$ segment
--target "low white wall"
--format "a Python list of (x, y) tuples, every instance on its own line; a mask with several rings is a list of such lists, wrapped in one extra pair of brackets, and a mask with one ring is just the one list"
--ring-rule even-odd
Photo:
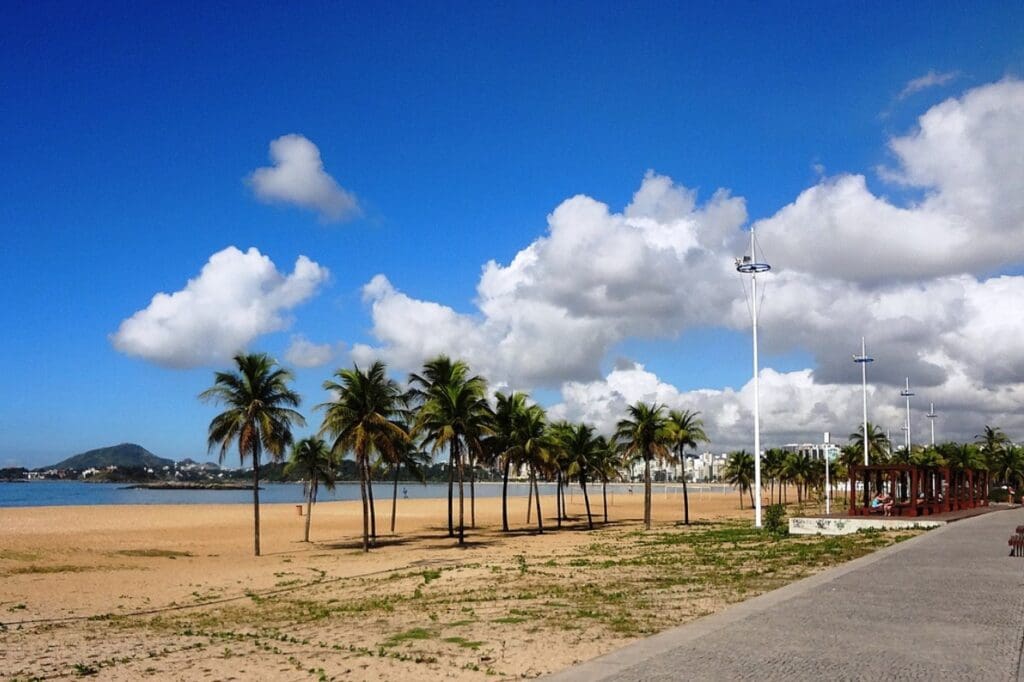
[(841, 518), (790, 517), (789, 522), (789, 534), (804, 535), (841, 535), (853, 533), (863, 529), (879, 529), (892, 530), (916, 528), (933, 528), (945, 525), (945, 521), (918, 519), (863, 517)]

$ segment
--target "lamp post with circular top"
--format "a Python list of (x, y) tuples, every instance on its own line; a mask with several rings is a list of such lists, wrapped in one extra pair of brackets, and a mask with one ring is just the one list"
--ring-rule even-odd
[(736, 270), (741, 274), (749, 274), (751, 278), (751, 305), (753, 348), (754, 427), (754, 448), (755, 478), (754, 482), (755, 496), (755, 527), (760, 528), (762, 524), (761, 483), (761, 460), (759, 422), (758, 333), (757, 310), (758, 306), (757, 289), (757, 274), (769, 271), (772, 267), (766, 263), (757, 262), (756, 255), (755, 233), (752, 226), (750, 233), (750, 255), (746, 255), (735, 260)]
[(863, 422), (862, 442), (864, 453), (864, 465), (869, 466), (869, 441), (867, 411), (866, 378), (866, 367), (867, 363), (873, 362), (874, 359), (866, 355), (865, 339), (862, 336), (862, 344), (861, 355), (853, 355), (853, 361), (861, 365), (862, 373)]
[(906, 421), (905, 425), (906, 429), (906, 441), (907, 457), (911, 456), (911, 433), (910, 398), (916, 394), (911, 392), (909, 386), (909, 377), (906, 377), (906, 388), (900, 392), (900, 396), (906, 398)]

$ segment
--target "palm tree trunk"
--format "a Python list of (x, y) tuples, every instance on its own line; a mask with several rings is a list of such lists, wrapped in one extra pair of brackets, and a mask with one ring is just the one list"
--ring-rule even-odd
[(253, 453), (253, 490), (254, 512), (254, 552), (257, 557), (261, 555), (260, 542), (260, 524), (259, 501), (259, 450), (257, 446)]
[(453, 506), (453, 494), (454, 476), (455, 446), (451, 444), (448, 471), (448, 533), (449, 537), (454, 537)]
[(683, 490), (684, 512), (684, 525), (690, 525), (689, 516), (687, 483), (686, 478), (685, 455), (680, 447), (680, 459), (682, 462), (682, 476)]
[(470, 494), (471, 502), (470, 506), (471, 518), (471, 528), (476, 529), (475, 518), (475, 459), (471, 448), (469, 457), (470, 475)]
[(582, 490), (584, 497), (587, 514), (588, 522), (588, 527), (591, 531), (593, 528), (593, 524), (591, 510), (586, 485), (586, 480), (584, 476), (581, 476), (580, 481)]
[(535, 492), (534, 496), (536, 507), (538, 530), (539, 534), (543, 534), (543, 525), (539, 492), (539, 484), (538, 486), (536, 471), (532, 469), (531, 472), (531, 476), (533, 483), (534, 492)]
[(748, 487), (748, 491), (750, 498), (750, 505), (752, 509), (754, 506), (753, 486), (749, 486), (751, 487)]
[(604, 523), (608, 523), (608, 516), (607, 493), (607, 481), (603, 480), (602, 483), (603, 507), (604, 509)]
[(561, 491), (562, 487), (562, 477), (560, 469), (556, 474), (556, 496), (557, 528), (562, 528), (562, 516), (563, 518)]
[(369, 502), (370, 524), (370, 539), (375, 547), (377, 535), (376, 531), (375, 508), (372, 485), (372, 476), (368, 457), (365, 462), (368, 498)]
[(393, 536), (395, 532), (397, 502), (397, 494), (401, 464), (396, 462), (395, 475), (393, 485), (393, 499), (391, 515), (391, 522), (390, 531)]
[(465, 545), (464, 534), (464, 467), (461, 449), (460, 449), (457, 457), (459, 492), (459, 528), (458, 545)]
[(533, 480), (533, 470), (531, 465), (530, 474), (528, 481), (528, 492), (527, 513), (526, 522), (528, 525), (531, 521), (531, 517), (533, 506), (533, 495), (534, 491)]
[(316, 481), (315, 477), (311, 477), (307, 498), (306, 514), (304, 536), (304, 542), (309, 542), (310, 525), (311, 515), (311, 510), (315, 489)]
[(566, 494), (566, 489), (571, 483), (568, 478), (563, 476), (559, 486), (561, 497), (561, 511), (564, 520), (569, 520), (567, 511)]
[(743, 508), (743, 503), (742, 488), (741, 486), (739, 490), (740, 498), (740, 509), (741, 511), (745, 508)]
[(368, 553), (369, 547), (369, 507), (367, 494), (366, 467), (360, 459), (360, 487), (363, 516), (363, 551)]
[(650, 530), (651, 526), (651, 518), (652, 486), (650, 464), (650, 459), (645, 459), (645, 480), (644, 519), (645, 529)]
[(511, 460), (507, 456), (504, 463), (503, 472), (502, 505), (502, 522), (503, 532), (509, 532), (508, 521), (507, 494)]
[(683, 480), (683, 490), (684, 512), (684, 525), (690, 525), (689, 515), (688, 498), (688, 491), (684, 473)]
[(565, 520), (570, 520), (571, 517), (568, 516), (567, 502), (566, 497), (566, 491), (572, 483), (567, 476), (563, 478), (562, 495), (562, 509)]

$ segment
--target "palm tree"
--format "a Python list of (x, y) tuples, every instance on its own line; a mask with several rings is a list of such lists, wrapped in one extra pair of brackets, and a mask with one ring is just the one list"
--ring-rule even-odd
[[(502, 470), (502, 525), (504, 533), (509, 531), (507, 497), (510, 471), (513, 466), (520, 467), (543, 458), (541, 454), (548, 444), (545, 439), (546, 425), (546, 418), (543, 407), (527, 404), (528, 395), (519, 391), (508, 395), (498, 392), (496, 396), (496, 407), (494, 412), (493, 437), (488, 440), (488, 447), (500, 463)], [(537, 500), (538, 517), (540, 517), (540, 504)], [(533, 491), (531, 478), (530, 498)], [(543, 530), (541, 521), (540, 530)]]
[[(870, 422), (867, 423), (868, 435), (869, 463), (884, 463), (888, 458), (888, 453), (890, 445), (888, 438), (880, 429)], [(861, 458), (860, 463), (863, 464), (864, 446), (863, 425), (858, 430), (850, 434), (848, 439), (853, 446), (860, 452)]]
[(406, 441), (398, 443), (394, 453), (394, 459), (389, 460), (389, 465), (393, 470), (393, 494), (390, 529), (391, 534), (395, 533), (398, 485), (403, 466), (410, 475), (421, 483), (427, 483), (423, 468), (430, 463), (430, 456), (419, 449), (411, 438)]
[[(538, 428), (539, 432), (536, 439), (535, 447), (523, 451), (529, 472), (529, 478), (530, 494), (535, 502), (538, 533), (543, 534), (544, 530), (539, 485), (540, 474), (551, 469), (555, 457), (546, 418), (541, 411), (532, 417), (533, 423), (529, 424), (529, 429)], [(531, 511), (528, 498), (527, 520), (528, 524)]]
[(336, 400), (316, 406), (325, 412), (320, 434), (330, 434), (333, 438), (332, 453), (339, 458), (345, 452), (353, 452), (360, 477), (360, 488), (363, 512), (363, 552), (369, 552), (371, 504), (368, 488), (371, 484), (370, 455), (377, 453), (387, 460), (395, 460), (409, 437), (398, 421), (400, 414), (400, 390), (398, 384), (387, 377), (385, 365), (377, 360), (364, 372), (355, 364), (352, 369), (340, 369), (335, 372), (336, 381), (327, 379), (322, 387), (336, 396)]
[(502, 532), (509, 532), (507, 499), (508, 493), (508, 484), (512, 462), (511, 453), (516, 420), (518, 416), (525, 408), (527, 398), (525, 393), (515, 392), (507, 395), (501, 392), (496, 392), (495, 397), (494, 419), (492, 426), (493, 435), (485, 443), (485, 447), (491, 452), (491, 456), (499, 465), (502, 471)]
[(602, 436), (597, 436), (598, 442), (596, 447), (592, 464), (593, 473), (599, 477), (602, 483), (602, 490), (604, 523), (608, 523), (607, 484), (612, 477), (620, 478), (622, 465), (618, 446), (614, 442), (610, 442)]
[(413, 426), (414, 416), (413, 411), (409, 409), (408, 394), (403, 394), (399, 399), (400, 408), (398, 411), (400, 424), (407, 436), (406, 440), (398, 442), (392, 458), (386, 462), (393, 472), (393, 495), (391, 513), (390, 533), (394, 536), (396, 523), (398, 485), (403, 465), (408, 472), (421, 483), (427, 483), (423, 468), (430, 463), (430, 456), (419, 449), (414, 442), (410, 435)]
[(290, 459), (284, 470), (285, 474), (290, 476), (295, 475), (300, 476), (304, 481), (304, 489), (307, 503), (304, 536), (304, 542), (309, 542), (309, 536), (312, 504), (316, 501), (319, 484), (323, 483), (328, 490), (334, 490), (336, 461), (327, 446), (321, 438), (309, 437), (297, 442), (293, 447)]
[(300, 396), (287, 386), (293, 375), (287, 370), (280, 367), (266, 353), (234, 355), (237, 371), (216, 372), (214, 385), (200, 394), (199, 399), (225, 405), (227, 409), (211, 421), (208, 432), (208, 448), (220, 447), (219, 461), (223, 462), (232, 442), (236, 441), (241, 463), (251, 456), (253, 464), (254, 540), (254, 554), (260, 556), (259, 471), (261, 452), (266, 451), (272, 460), (279, 460), (292, 440), (292, 425), (304, 425), (304, 418), (294, 408), (300, 404)]
[(803, 467), (802, 458), (800, 454), (796, 452), (787, 452), (782, 463), (781, 473), (784, 480), (796, 484), (798, 497), (797, 502), (801, 506), (803, 500), (802, 493), (802, 471)]
[(762, 457), (762, 474), (768, 477), (770, 484), (769, 499), (769, 503), (772, 503), (775, 489), (775, 485), (778, 480), (779, 486), (778, 503), (782, 505), (783, 491), (783, 487), (782, 483), (783, 475), (783, 466), (785, 459), (786, 451), (780, 448), (769, 448), (764, 453)]
[(991, 463), (997, 461), (1010, 444), (1010, 440), (1001, 428), (985, 425), (983, 434), (976, 436), (977, 439), (976, 444), (980, 447), (986, 458)]
[(547, 463), (549, 470), (554, 473), (556, 481), (556, 511), (557, 527), (561, 528), (563, 519), (566, 518), (563, 487), (567, 480), (566, 470), (569, 464), (569, 455), (565, 448), (565, 443), (569, 438), (574, 425), (564, 420), (549, 425), (545, 438), (549, 444)]
[[(469, 367), (464, 361), (452, 361), (447, 355), (440, 355), (425, 363), (421, 374), (413, 373), (409, 375), (409, 389), (406, 395), (408, 401), (422, 408), (431, 400), (439, 397), (448, 387), (464, 383), (469, 383), (480, 387), (481, 394), (486, 381), (480, 376), (469, 376)], [(458, 448), (457, 444), (449, 450), (448, 475), (448, 529), (449, 537), (454, 537), (453, 502), (453, 494), (456, 466), (455, 458)]]
[(730, 453), (723, 471), (723, 476), (728, 484), (739, 489), (740, 495), (740, 508), (743, 509), (742, 505), (743, 495), (746, 492), (750, 494), (751, 507), (754, 505), (752, 490), (754, 479), (754, 469), (755, 465), (753, 456), (743, 450)]
[(843, 475), (848, 482), (846, 505), (852, 504), (854, 496), (853, 482), (849, 477), (852, 468), (863, 464), (863, 456), (861, 451), (853, 445), (849, 444), (841, 447), (838, 461), (839, 467), (836, 474), (837, 478), (840, 476), (840, 468), (846, 472)]
[(603, 439), (595, 435), (593, 427), (582, 424), (569, 424), (557, 432), (558, 447), (565, 456), (566, 468), (566, 475), (570, 480), (574, 475), (579, 481), (583, 492), (588, 521), (588, 528), (593, 530), (593, 522), (587, 487), (587, 481), (600, 455), (600, 451), (604, 446)]
[(415, 374), (411, 381), (417, 383), (426, 398), (419, 409), (414, 432), (423, 435), (423, 443), (433, 454), (447, 446), (451, 462), (458, 472), (459, 494), (458, 542), (462, 546), (465, 542), (464, 485), (464, 453), (471, 448), (479, 448), (480, 439), (485, 435), (492, 433), (491, 420), (492, 412), (485, 398), (486, 382), (480, 377), (465, 378), (469, 368), (460, 361), (453, 363), (442, 357), (436, 361), (455, 370), (448, 373), (449, 381), (445, 384), (428, 384)]
[(1019, 491), (1024, 481), (1024, 447), (1008, 444), (999, 450), (989, 465), (989, 469), (993, 472), (998, 480), (1007, 485), (1014, 485)]
[(665, 458), (669, 452), (664, 441), (664, 429), (666, 421), (663, 412), (665, 407), (656, 403), (650, 404), (640, 401), (628, 407), (628, 418), (618, 421), (616, 437), (622, 444), (624, 454), (630, 459), (643, 458), (645, 465), (645, 475), (644, 521), (646, 530), (651, 528), (651, 461), (656, 458)]
[(683, 498), (684, 504), (684, 525), (690, 525), (689, 516), (688, 495), (685, 464), (686, 460), (685, 448), (695, 448), (702, 442), (710, 442), (703, 428), (703, 422), (699, 417), (699, 412), (687, 410), (671, 410), (668, 415), (665, 430), (665, 437), (667, 444), (674, 448), (676, 457), (682, 467)]
[(906, 463), (921, 467), (938, 467), (947, 466), (945, 455), (936, 448), (930, 446), (919, 448), (915, 445), (913, 450)]

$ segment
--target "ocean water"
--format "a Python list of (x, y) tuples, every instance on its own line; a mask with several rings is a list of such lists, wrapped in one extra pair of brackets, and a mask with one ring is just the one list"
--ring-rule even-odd
[[(166, 490), (130, 489), (125, 483), (91, 483), (79, 481), (31, 481), (27, 482), (0, 483), (0, 507), (64, 506), (71, 505), (198, 504), (252, 504), (252, 490)], [(303, 485), (299, 483), (261, 483), (260, 503), (300, 503), (305, 500)], [(433, 483), (424, 485), (418, 482), (399, 482), (398, 497), (419, 498), (441, 498), (447, 496), (447, 484)], [(317, 500), (359, 500), (360, 493), (358, 483), (339, 483), (332, 492), (320, 486)], [(477, 497), (501, 495), (500, 483), (476, 483)], [(376, 500), (390, 499), (393, 492), (392, 484), (374, 483), (373, 492)], [(509, 495), (527, 494), (527, 484), (510, 483)]]
[[(88, 505), (187, 504), (252, 504), (252, 490), (160, 490), (130, 489), (124, 484), (71, 481), (30, 481), (26, 482), (0, 482), (0, 507), (20, 507)], [(302, 503), (304, 499), (302, 483), (263, 483), (260, 492), (261, 503)], [(443, 498), (447, 497), (447, 483), (399, 482), (398, 496), (412, 499)], [(317, 498), (322, 501), (359, 499), (359, 486), (355, 483), (339, 483), (333, 492), (321, 487)], [(497, 482), (477, 482), (476, 497), (495, 497), (501, 495), (501, 484)], [(712, 493), (735, 492), (727, 486), (690, 484), (690, 496)], [(643, 483), (608, 485), (609, 494), (643, 494)], [(654, 494), (681, 498), (681, 486), (674, 484), (654, 484)], [(391, 500), (392, 483), (374, 483), (373, 491), (376, 501)], [(529, 492), (527, 483), (509, 482), (509, 496), (526, 496)], [(599, 501), (601, 489), (599, 484), (588, 484), (592, 500)], [(552, 483), (540, 483), (541, 494), (553, 494), (556, 486)], [(582, 493), (577, 484), (567, 488), (567, 495), (578, 496)], [(468, 483), (464, 494), (469, 495)]]

